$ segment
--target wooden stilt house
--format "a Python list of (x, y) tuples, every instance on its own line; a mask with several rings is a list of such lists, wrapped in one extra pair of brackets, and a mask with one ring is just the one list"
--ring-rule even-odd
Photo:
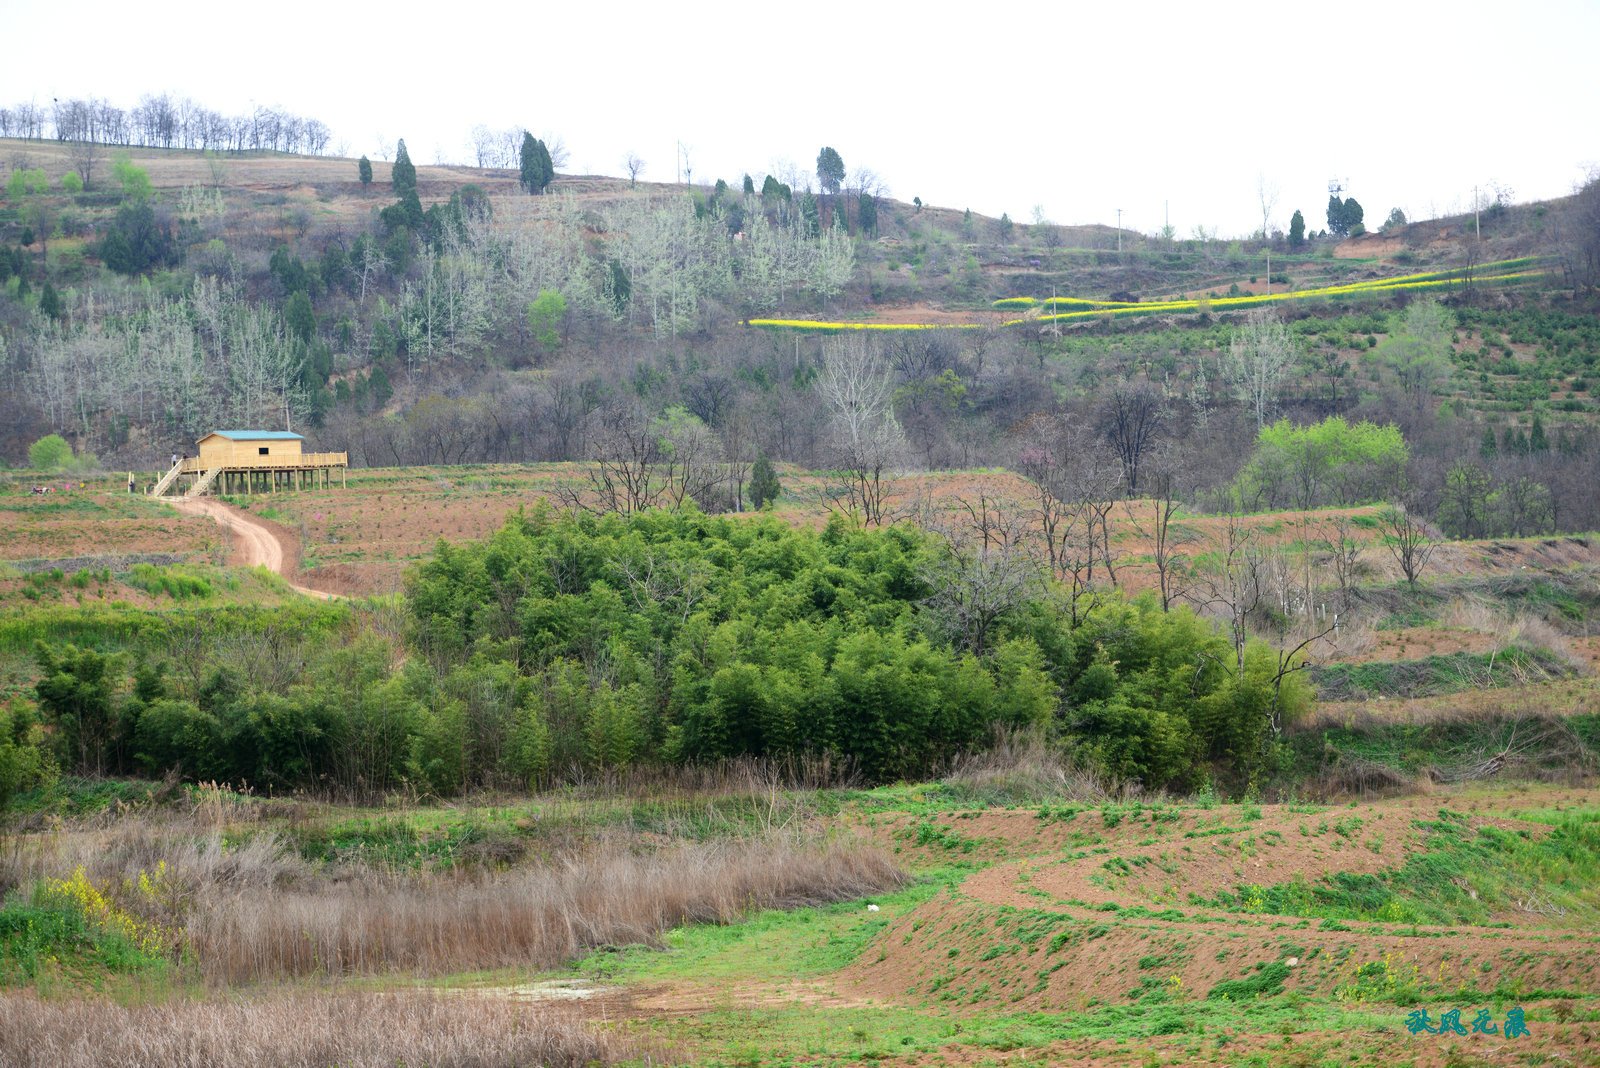
[(157, 483), (153, 493), (158, 496), (187, 475), (193, 479), (183, 496), (192, 498), (214, 488), (223, 493), (273, 492), (281, 489), (310, 488), (331, 486), (331, 473), (335, 468), (341, 471), (341, 486), (347, 463), (347, 453), (304, 453), (302, 436), (289, 431), (227, 430), (211, 432), (197, 441), (198, 455), (183, 458)]

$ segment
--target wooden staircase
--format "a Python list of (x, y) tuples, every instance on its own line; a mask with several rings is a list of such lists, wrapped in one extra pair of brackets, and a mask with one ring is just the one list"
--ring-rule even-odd
[(151, 496), (158, 497), (162, 496), (183, 470), (183, 461), (179, 460), (156, 484), (151, 492)]
[(185, 499), (195, 498), (206, 492), (225, 468), (219, 466), (211, 468), (204, 473), (188, 490), (184, 495)]

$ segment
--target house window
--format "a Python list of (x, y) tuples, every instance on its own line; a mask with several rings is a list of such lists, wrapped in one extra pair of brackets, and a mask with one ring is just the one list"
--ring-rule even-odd
[(258, 447), (258, 454), (264, 456), (269, 454), (269, 447)]

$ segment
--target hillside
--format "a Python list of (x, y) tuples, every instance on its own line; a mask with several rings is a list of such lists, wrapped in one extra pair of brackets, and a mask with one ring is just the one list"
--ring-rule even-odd
[[(1585, 202), (1494, 206), (1483, 218), (1401, 222), (1349, 238), (1216, 240), (1021, 223), (759, 174), (688, 187), (563, 174), (534, 196), (503, 170), (377, 164), (367, 185), (350, 159), (136, 150), (73, 192), (71, 144), (7, 140), (0, 223), (0, 968), (0, 1063), (962, 1065), (1590, 1063), (1594, 1058), (1600, 631), (1600, 323), (1570, 225)], [(328, 486), (165, 501), (147, 492), (202, 433), (287, 423), (317, 452), (347, 452), (351, 470)]]
[[(1412, 446), (1409, 495), (1430, 516), (1440, 505), (1454, 464), (1478, 464), (1496, 489), (1526, 475), (1577, 510), (1548, 520), (1457, 524), (1455, 534), (1600, 526), (1588, 480), (1596, 335), (1591, 310), (1571, 289), (1564, 235), (1573, 204), (1497, 205), (1485, 214), (1481, 242), (1465, 219), (1427, 220), (1348, 240), (1177, 240), (1092, 227), (1027, 226), (870, 195), (739, 194), (740, 180), (692, 189), (593, 176), (558, 176), (545, 196), (527, 197), (510, 171), (420, 166), (412, 207), (388, 189), (386, 163), (364, 187), (349, 159), (136, 149), (124, 185), (105, 151), (87, 191), (64, 193), (71, 145), (10, 140), (0, 152), (26, 181), (0, 207), (0, 238), (10, 247), (0, 326), (6, 341), (3, 386), (15, 406), (0, 451), (14, 465), (32, 442), (52, 431), (108, 468), (145, 467), (219, 425), (277, 425), (286, 416), (319, 447), (367, 464), (591, 460), (619, 406), (643, 419), (680, 418), (737, 467), (759, 454), (810, 469), (838, 466), (813, 385), (831, 337), (865, 326), (892, 376), (906, 468), (1014, 466), (1016, 433), (1035, 412), (1057, 408), (1097, 421), (1116, 382), (1144, 383), (1168, 399), (1158, 440), (1208, 439), (1189, 474), (1197, 492), (1220, 490), (1263, 413), (1305, 422), (1331, 415), (1400, 424)], [(1246, 316), (1268, 310), (1289, 325), (1293, 374), (1281, 368), (1247, 412), (1230, 348)], [(1435, 297), (1448, 306), (1450, 337), (1418, 358), (1402, 320), (1407, 302)], [(104, 238), (138, 235), (142, 268), (126, 276), (103, 266)], [(1545, 465), (1529, 440), (1534, 420), (1564, 461)], [(700, 503), (711, 510), (737, 504), (738, 487), (721, 486)], [(47, 283), (55, 317), (39, 311)]]

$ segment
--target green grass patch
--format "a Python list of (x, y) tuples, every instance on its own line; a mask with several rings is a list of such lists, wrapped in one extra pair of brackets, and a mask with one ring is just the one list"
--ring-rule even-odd
[(1230, 910), (1351, 921), (1458, 926), (1487, 924), (1497, 912), (1518, 910), (1531, 903), (1548, 910), (1541, 918), (1541, 925), (1592, 928), (1600, 921), (1600, 901), (1595, 901), (1592, 888), (1600, 878), (1600, 812), (1558, 813), (1550, 817), (1551, 832), (1543, 836), (1486, 826), (1474, 828), (1457, 815), (1441, 809), (1441, 819), (1424, 824), (1428, 832), (1423, 851), (1411, 854), (1402, 867), (1378, 873), (1333, 872), (1317, 880), (1247, 887), (1193, 904)]
[(1320, 665), (1310, 669), (1320, 701), (1358, 701), (1375, 697), (1404, 698), (1435, 696), (1479, 688), (1523, 685), (1529, 682), (1562, 679), (1574, 674), (1572, 666), (1547, 651), (1513, 646), (1491, 653), (1461, 652), (1412, 660)]
[(1290, 976), (1290, 967), (1280, 961), (1270, 964), (1258, 964), (1255, 973), (1243, 979), (1222, 981), (1213, 986), (1206, 996), (1208, 1000), (1250, 1001), (1260, 997), (1269, 997), (1282, 993), (1284, 981)]

